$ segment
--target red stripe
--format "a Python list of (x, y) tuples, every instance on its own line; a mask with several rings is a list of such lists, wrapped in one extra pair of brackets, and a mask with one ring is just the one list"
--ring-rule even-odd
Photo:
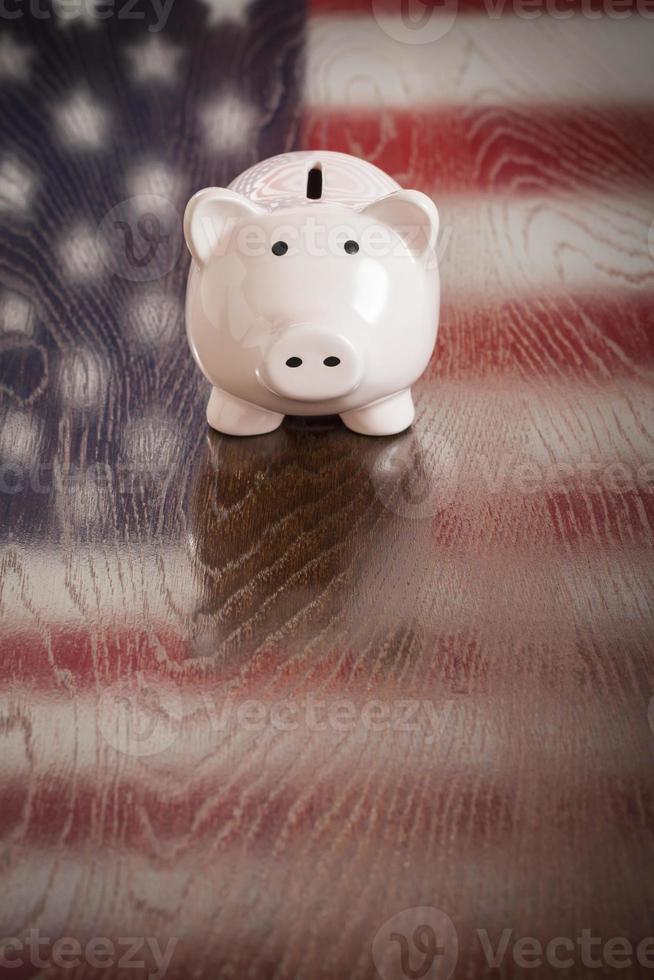
[(5, 685), (12, 683), (32, 685), (40, 689), (52, 687), (67, 689), (73, 694), (78, 690), (96, 686), (99, 692), (107, 685), (131, 676), (136, 672), (161, 673), (161, 652), (165, 649), (167, 662), (172, 665), (169, 674), (173, 673), (175, 665), (181, 665), (185, 658), (186, 644), (182, 636), (168, 626), (158, 629), (155, 625), (150, 632), (136, 629), (115, 630), (109, 627), (101, 627), (91, 630), (85, 627), (72, 627), (53, 622), (39, 632), (32, 629), (5, 631), (0, 640), (0, 678)]
[(393, 176), (400, 184), (437, 194), (498, 192), (525, 195), (556, 191), (595, 190), (615, 193), (627, 188), (650, 186), (654, 162), (654, 110), (646, 108), (613, 108), (599, 113), (583, 108), (554, 111), (546, 107), (486, 107), (410, 111), (322, 111), (319, 106), (305, 109), (301, 140), (301, 148), (334, 150), (365, 158)]
[[(401, 9), (401, 0), (308, 0), (308, 16), (332, 15), (373, 16), (375, 12), (386, 15), (398, 14)], [(437, 12), (439, 7), (445, 6), (442, 0), (427, 0), (422, 7), (423, 12), (428, 7)], [(483, 0), (463, 0), (465, 6), (469, 4), (476, 9), (483, 9)], [(463, 4), (458, 8), (463, 10)], [(414, 7), (412, 3), (410, 10)]]
[[(332, 693), (342, 695), (344, 685), (349, 696), (357, 697), (367, 679), (364, 670), (359, 678), (360, 661), (357, 653), (341, 646), (325, 652), (313, 666), (308, 681), (304, 659), (294, 656), (302, 646), (302, 641), (260, 649), (255, 658), (249, 649), (242, 650), (242, 657), (218, 664), (209, 660), (193, 660), (189, 640), (169, 626), (160, 629), (154, 624), (150, 632), (126, 629), (121, 631), (108, 627), (67, 627), (55, 621), (44, 625), (43, 630), (8, 628), (0, 638), (0, 682), (6, 688), (32, 688), (40, 692), (56, 689), (69, 692), (71, 699), (91, 689), (99, 697), (111, 684), (132, 680), (138, 674), (148, 683), (157, 684), (159, 678), (179, 690), (180, 694), (202, 703), (202, 695), (223, 696), (225, 684), (237, 682), (233, 696), (271, 698), (275, 693), (286, 698), (291, 684), (294, 697), (324, 682), (322, 692), (326, 698)], [(225, 586), (225, 599), (234, 587), (232, 583)], [(247, 659), (247, 674), (242, 670)]]
[(598, 296), (533, 295), (493, 304), (467, 305), (459, 296), (448, 298), (448, 278), (444, 276), (442, 313), (438, 340), (428, 374), (433, 381), (496, 378), (511, 382), (511, 378), (557, 380), (573, 379), (577, 382), (609, 381), (616, 376), (637, 377), (640, 371), (654, 369), (654, 296), (650, 293), (605, 293)]
[[(416, 773), (400, 756), (389, 756), (378, 770), (373, 770), (374, 750), (363, 751), (360, 740), (338, 739), (338, 766), (328, 757), (329, 741), (297, 732), (290, 740), (296, 753), (301, 746), (305, 765), (295, 770), (296, 782), (284, 767), (260, 773), (265, 753), (260, 744), (242, 755), (204, 769), (203, 779), (194, 776), (191, 760), (185, 780), (147, 764), (147, 778), (123, 778), (108, 788), (102, 781), (79, 779), (73, 787), (66, 775), (43, 774), (34, 786), (33, 776), (8, 780), (0, 787), (0, 836), (8, 838), (19, 829), (21, 847), (47, 847), (61, 843), (63, 837), (68, 848), (100, 839), (110, 846), (119, 827), (121, 848), (133, 849), (146, 856), (165, 844), (192, 838), (193, 846), (214, 844), (220, 831), (220, 847), (210, 851), (214, 857), (240, 841), (246, 825), (250, 843), (269, 842), (289, 828), (287, 848), (316, 827), (316, 815), (326, 813), (338, 797), (341, 810), (349, 815), (348, 826), (351, 835), (365, 834), (376, 812), (393, 819), (394, 835), (421, 847), (419, 831), (426, 833), (434, 820), (433, 801), (443, 801), (436, 790), (444, 778), (455, 778), (458, 771), (455, 763), (448, 764), (443, 747), (433, 746), (431, 753), (441, 764), (419, 767), (420, 790), (416, 791)], [(468, 834), (483, 834), (492, 825), (497, 845), (510, 841), (515, 784), (498, 773), (485, 773), (480, 765), (475, 773), (474, 807), (464, 790), (459, 792), (458, 818)], [(587, 772), (587, 800), (595, 792), (614, 797), (620, 803), (613, 815), (614, 830), (631, 822), (630, 805), (637, 805), (644, 818), (654, 816), (652, 796), (643, 785), (614, 772), (597, 779), (597, 765)], [(573, 792), (578, 777), (573, 769), (541, 772), (554, 810), (557, 800)], [(532, 764), (547, 763), (547, 752), (536, 734), (531, 741)], [(503, 759), (506, 767), (521, 764), (516, 756)], [(592, 712), (584, 714), (587, 723), (600, 723)], [(416, 756), (419, 764), (428, 754), (424, 749)], [(408, 745), (410, 736), (394, 739)], [(298, 806), (298, 791), (307, 786)], [(307, 780), (307, 772), (313, 772), (313, 782)], [(575, 811), (567, 808), (570, 819)]]
[[(147, 780), (139, 780), (136, 773), (107, 792), (105, 786), (83, 779), (71, 790), (70, 780), (51, 775), (38, 781), (29, 799), (29, 780), (11, 779), (0, 785), (0, 836), (5, 837), (20, 825), (22, 845), (45, 845), (57, 842), (65, 830), (67, 846), (84, 843), (92, 835), (109, 835), (120, 825), (121, 845), (147, 851), (149, 834), (153, 832), (158, 842), (178, 840), (192, 831), (195, 843), (214, 839), (217, 830), (228, 825), (237, 812), (247, 821), (253, 841), (274, 839), (288, 821), (293, 809), (293, 836), (314, 826), (316, 813), (324, 812), (342, 787), (343, 765), (317, 779), (301, 808), (294, 808), (299, 786), (291, 779), (283, 780), (284, 773), (271, 770), (263, 780), (259, 770), (266, 751), (261, 748), (266, 735), (259, 735), (242, 758), (236, 755), (242, 771), (239, 778), (234, 778), (235, 759), (212, 766), (201, 780), (194, 776), (191, 763), (186, 780), (181, 785), (179, 775), (158, 771), (149, 763)], [(386, 813), (396, 799), (411, 799), (414, 777), (396, 771), (396, 782), (389, 788), (387, 774), (383, 771), (374, 790), (369, 789), (369, 803), (359, 808), (359, 820), (351, 828), (364, 832), (370, 817), (370, 808), (383, 802)], [(311, 743), (306, 732), (290, 736), (294, 756), (300, 743), (307, 754), (306, 770), (318, 772), (324, 760), (324, 739), (314, 735)], [(397, 813), (398, 830), (409, 830), (417, 816), (420, 823), (428, 823), (428, 810), (419, 798), (410, 809)], [(350, 806), (361, 803), (361, 781), (352, 780)], [(242, 833), (242, 824), (236, 821), (231, 835), (222, 838), (223, 849)], [(361, 745), (355, 739), (349, 747), (350, 754), (360, 759)], [(226, 747), (216, 739), (216, 759)], [(252, 788), (255, 772), (259, 783), (258, 791)], [(298, 773), (301, 787), (308, 771)], [(25, 828), (26, 809), (30, 819)], [(348, 745), (341, 739), (341, 751)], [(143, 825), (145, 812), (149, 826)]]
[(654, 5), (646, 0), (407, 0), (338, 0), (308, 0), (308, 16), (338, 15), (345, 16), (402, 16), (403, 8), (410, 19), (418, 22), (428, 9), (433, 10), (435, 15), (444, 9), (456, 8), (457, 12), (466, 15), (487, 14), (490, 19), (496, 19), (500, 16), (511, 16), (523, 12), (531, 16), (537, 12), (554, 17), (558, 14), (564, 17), (570, 11), (581, 13), (595, 12), (608, 16), (615, 11), (618, 16), (627, 11), (637, 13), (644, 9), (650, 16), (654, 15)]
[[(572, 492), (559, 491), (550, 493), (545, 503), (550, 516), (552, 538), (560, 541), (573, 549), (584, 540), (596, 542), (612, 549), (617, 543), (626, 548), (635, 544), (650, 550), (654, 534), (654, 459), (645, 467), (628, 467), (616, 460), (616, 465), (596, 468), (594, 477), (582, 491), (578, 487)], [(616, 489), (609, 491), (606, 486), (618, 487), (621, 480), (635, 484), (633, 488), (622, 491)], [(636, 563), (631, 560), (628, 567), (633, 568)], [(634, 623), (634, 633), (639, 625)]]

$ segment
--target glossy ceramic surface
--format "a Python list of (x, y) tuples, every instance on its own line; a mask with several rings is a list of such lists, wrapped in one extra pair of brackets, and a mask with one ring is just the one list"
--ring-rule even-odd
[[(9, 958), (22, 955), (8, 940), (49, 937), (40, 959), (3, 971), (8, 980), (379, 980), (402, 976), (399, 936), (408, 942), (410, 969), (448, 980), (645, 980), (634, 951), (653, 931), (654, 897), (654, 259), (649, 247), (654, 210), (654, 21), (637, 16), (554, 18), (574, 3), (544, 3), (541, 15), (490, 17), (461, 0), (455, 26), (435, 44), (400, 44), (382, 32), (368, 0), (254, 0), (237, 20), (222, 16), (238, 3), (174, 2), (165, 30), (150, 34), (154, 4), (136, 4), (150, 19), (36, 20), (20, 0), (6, 0), (3, 8), (25, 13), (0, 25), (0, 508), (0, 947)], [(373, 161), (403, 185), (434, 194), (443, 222), (438, 262), (444, 297), (435, 355), (413, 391), (417, 414), (410, 432), (386, 439), (363, 439), (334, 419), (288, 417), (275, 433), (249, 439), (224, 437), (205, 426), (208, 388), (185, 341), (183, 305), (190, 257), (153, 246), (139, 231), (152, 206), (133, 197), (156, 190), (178, 219), (195, 188), (227, 184), (253, 164), (289, 148), (326, 146)], [(96, 228), (127, 197), (131, 208), (106, 259), (121, 260), (121, 277), (98, 256)], [(56, 966), (52, 946), (65, 937), (91, 951), (106, 965)], [(432, 960), (414, 944), (429, 924), (445, 953)], [(145, 968), (123, 965), (133, 939)], [(578, 940), (584, 930), (599, 938), (585, 955)], [(171, 957), (166, 972), (152, 956), (155, 945)]]
[[(405, 191), (374, 166), (345, 154), (294, 152), (265, 161), (242, 175), (228, 189), (208, 188), (192, 197), (185, 214), (185, 233), (194, 261), (189, 275), (186, 313), (188, 338), (197, 361), (214, 388), (208, 411), (208, 422), (219, 431), (241, 435), (271, 431), (287, 415), (340, 414), (347, 425), (366, 434), (390, 434), (406, 428), (413, 421), (410, 387), (424, 371), (433, 350), (438, 325), (439, 285), (435, 251), (439, 217), (432, 200), (417, 191)], [(312, 200), (310, 174), (319, 174), (320, 198)], [(383, 411), (372, 407), (384, 400)]]

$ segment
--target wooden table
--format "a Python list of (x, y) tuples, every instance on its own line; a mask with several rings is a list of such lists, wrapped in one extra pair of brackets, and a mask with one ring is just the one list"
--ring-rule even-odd
[[(240, 3), (178, 0), (162, 29), (146, 0), (110, 17), (23, 14), (3, 22), (0, 44), (0, 265), (2, 524), (0, 769), (2, 874), (0, 949), (7, 975), (200, 978), (426, 978), (650, 976), (654, 929), (654, 709), (652, 533), (654, 476), (654, 206), (653, 23), (640, 6), (599, 16), (581, 2), (570, 21), (546, 9), (489, 10), (470, 1), (439, 37), (448, 9), (418, 28), (386, 0)], [(437, 200), (441, 214), (442, 320), (435, 356), (417, 391), (418, 416), (412, 431), (393, 439), (362, 439), (331, 419), (289, 421), (270, 436), (240, 440), (209, 433), (203, 417), (208, 392), (183, 339), (183, 300), (188, 260), (178, 221), (191, 191), (226, 183), (256, 159), (297, 147), (340, 149), (364, 156)]]

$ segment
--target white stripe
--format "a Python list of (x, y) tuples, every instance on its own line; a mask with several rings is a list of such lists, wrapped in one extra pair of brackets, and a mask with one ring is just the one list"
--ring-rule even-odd
[[(618, 384), (603, 385), (568, 381), (559, 383), (551, 376), (529, 382), (503, 378), (495, 385), (488, 381), (481, 387), (468, 381), (421, 382), (416, 388), (420, 409), (414, 437), (426, 447), (425, 469), (439, 482), (440, 492), (455, 508), (469, 504), (459, 493), (474, 487), (477, 501), (491, 501), (507, 497), (518, 503), (523, 495), (530, 505), (562, 487), (572, 487), (591, 496), (619, 491), (621, 479), (642, 494), (649, 490), (654, 470), (654, 417), (647, 368), (639, 378), (620, 377)], [(139, 548), (118, 545), (112, 549), (90, 545), (69, 562), (59, 552), (6, 546), (0, 560), (0, 600), (8, 629), (35, 627), (41, 630), (65, 622), (69, 627), (113, 625), (120, 629), (157, 624), (184, 635), (188, 617), (207, 601), (193, 556), (196, 546), (190, 524), (186, 540), (159, 549), (153, 558), (150, 545)], [(384, 460), (395, 444), (374, 443), (368, 446), (366, 471), (374, 488), (388, 468), (399, 481), (398, 459), (386, 466)], [(436, 466), (431, 455), (433, 439), (445, 441), (453, 453), (452, 486), (440, 460)], [(543, 357), (541, 369), (547, 375), (547, 359), (538, 342), (525, 335), (524, 347), (534, 358)], [(561, 566), (558, 555), (553, 569), (545, 569), (553, 581), (568, 573), (574, 580), (574, 567)], [(92, 500), (82, 513), (84, 526), (91, 526)], [(536, 475), (523, 485), (525, 466), (536, 468)], [(617, 463), (627, 468), (621, 477), (612, 475)], [(620, 618), (621, 599), (616, 595), (617, 606), (610, 613)], [(577, 581), (575, 587), (584, 593), (586, 583)], [(610, 567), (615, 560), (607, 553), (605, 566)], [(466, 607), (462, 609), (463, 619), (474, 612)], [(218, 634), (213, 639), (215, 648), (221, 643)], [(627, 370), (638, 370), (634, 362)]]
[(312, 107), (381, 107), (413, 109), (418, 105), (481, 104), (587, 104), (641, 102), (652, 103), (654, 88), (654, 21), (635, 14), (621, 21), (606, 17), (595, 20), (582, 16), (561, 20), (546, 14), (535, 20), (511, 16), (497, 19), (487, 16), (459, 16), (447, 34), (433, 43), (411, 44), (395, 40), (397, 21), (360, 17), (346, 18), (312, 17), (308, 27), (305, 103)]
[(578, 195), (573, 197), (501, 198), (487, 196), (450, 198), (440, 196), (436, 187), (431, 190), (441, 216), (439, 251), (443, 296), (456, 294), (457, 302), (464, 304), (473, 299), (576, 290), (634, 290), (654, 288), (654, 194), (637, 197)]
[[(182, 546), (157, 549), (157, 556), (126, 548), (113, 550), (90, 546), (86, 549), (80, 547), (72, 563), (56, 552), (36, 551), (30, 554), (19, 548), (6, 548), (0, 559), (0, 597), (7, 624), (31, 624), (37, 628), (49, 623), (78, 627), (93, 622), (128, 628), (171, 622), (172, 629), (177, 619), (193, 613), (199, 587), (195, 582), (187, 553)], [(87, 505), (81, 507), (81, 518), (87, 527), (98, 493), (96, 489)], [(74, 513), (80, 512), (73, 498), (86, 496), (88, 490), (79, 487), (72, 490)], [(61, 493), (57, 497), (57, 505), (63, 510), (66, 504)], [(99, 523), (105, 519), (102, 513), (96, 515)]]
[[(617, 476), (595, 451), (585, 452), (592, 433), (576, 443), (564, 426), (559, 434), (553, 418), (546, 418), (547, 431), (567, 444), (559, 465), (544, 459), (547, 447), (537, 435), (526, 436), (528, 422), (538, 427), (539, 405), (516, 404), (516, 426), (512, 434), (505, 415), (485, 414), (471, 430), (467, 445), (456, 453), (457, 466), (445, 473), (427, 468), (427, 493), (434, 483), (434, 508), (426, 504), (424, 520), (412, 519), (412, 507), (403, 508), (400, 463), (388, 483), (374, 487), (389, 513), (381, 526), (383, 533), (397, 533), (397, 521), (406, 515), (407, 540), (418, 534), (425, 550), (411, 559), (423, 583), (429, 583), (430, 605), (442, 632), (465, 630), (485, 620), (485, 604), (494, 605), (492, 640), (506, 643), (525, 642), (527, 623), (536, 643), (547, 623), (560, 622), (562, 636), (566, 629), (590, 630), (605, 638), (619, 634), (625, 620), (632, 623), (632, 636), (652, 609), (653, 577), (650, 553), (637, 542), (650, 533), (646, 516), (620, 546), (598, 544), (595, 531), (589, 532), (587, 542), (582, 530), (572, 546), (558, 540), (548, 508), (555, 494), (587, 515), (610, 504), (611, 480), (618, 488), (627, 480), (642, 492), (647, 479), (651, 486), (652, 456), (643, 456), (648, 469), (622, 444), (622, 452), (613, 451), (612, 466), (623, 465)], [(129, 585), (125, 563), (125, 595), (112, 600), (112, 590), (104, 575), (103, 556), (98, 552), (93, 558), (94, 579), (82, 583), (78, 564), (65, 582), (55, 562), (42, 553), (24, 565), (20, 580), (8, 571), (2, 597), (6, 629), (16, 633), (16, 650), (22, 649), (18, 632), (38, 627), (43, 636), (86, 618), (89, 644), (110, 642), (99, 630), (111, 623), (117, 630), (142, 627), (146, 621), (164, 649), (173, 635), (187, 641), (182, 612), (189, 614), (203, 602), (199, 584), (193, 594), (192, 566), (177, 565), (177, 574), (166, 585), (175, 591), (176, 608), (163, 620), (161, 569), (146, 565), (136, 593)], [(465, 525), (473, 525), (490, 510), (503, 517), (495, 528), (495, 538), (472, 564), (466, 550), (450, 552), (435, 543), (434, 521), (440, 504)], [(371, 604), (369, 615), (393, 617), (392, 604), (396, 599), (391, 580)], [(607, 440), (613, 437), (618, 421), (599, 412), (588, 420), (602, 425), (596, 436)], [(211, 651), (218, 651), (229, 630), (216, 625), (209, 640)], [(56, 649), (48, 666), (53, 682), (59, 682), (66, 668), (58, 666)], [(408, 546), (400, 542), (387, 561), (404, 562)], [(539, 538), (547, 544), (547, 554), (532, 552), (529, 541)], [(613, 539), (622, 534), (603, 521), (600, 531)], [(490, 580), (507, 583), (500, 593), (487, 587)], [(647, 441), (640, 431), (629, 432), (638, 446)], [(570, 463), (570, 453), (579, 445), (579, 462)], [(289, 646), (282, 636), (274, 644), (283, 652)], [(453, 418), (451, 408), (442, 415), (442, 426)], [(436, 435), (424, 439), (428, 465), (428, 452)], [(23, 678), (5, 688), (19, 692)], [(113, 579), (113, 591), (120, 595), (120, 580)], [(579, 605), (570, 604), (569, 596), (579, 596)], [(461, 386), (461, 405), (469, 388)], [(500, 400), (496, 392), (492, 397), (494, 410)], [(374, 563), (377, 557), (368, 550), (367, 560)], [(299, 594), (296, 607), (301, 608), (305, 597)], [(32, 610), (41, 605), (38, 622)], [(506, 606), (504, 617), (498, 613), (499, 605)], [(476, 547), (480, 539), (468, 532)], [(494, 428), (501, 434), (494, 445)], [(184, 582), (187, 595), (178, 594)], [(479, 456), (468, 463), (466, 454)]]
[[(224, 694), (207, 687), (187, 691), (153, 675), (146, 698), (139, 702), (111, 701), (111, 687), (55, 699), (31, 686), (0, 697), (0, 746), (3, 762), (3, 783), (13, 780), (32, 786), (45, 779), (53, 787), (59, 779), (65, 787), (71, 771), (92, 788), (111, 780), (146, 784), (174, 799), (176, 780), (186, 780), (199, 789), (206, 783), (228, 795), (240, 786), (257, 784), (257, 792), (264, 796), (277, 786), (281, 771), (287, 788), (300, 792), (320, 769), (328, 745), (330, 762), (322, 777), (326, 783), (359, 778), (365, 783), (381, 753), (387, 770), (394, 760), (400, 770), (408, 753), (426, 770), (437, 764), (445, 768), (452, 762), (452, 746), (466, 746), (463, 754), (457, 753), (456, 767), (477, 771), (492, 765), (497, 775), (510, 776), (516, 759), (504, 753), (504, 771), (497, 753), (504, 736), (496, 720), (522, 711), (509, 684), (499, 687), (504, 710), (488, 710), (483, 696), (458, 699), (427, 690), (408, 699), (385, 699), (382, 713), (377, 698), (354, 695), (348, 685), (329, 696), (302, 697), (291, 693), (277, 699), (266, 692), (246, 691), (227, 709)], [(531, 740), (532, 764), (546, 766), (550, 736), (555, 737), (570, 709), (569, 698), (557, 696), (542, 702), (537, 734)], [(556, 641), (557, 655), (574, 657), (575, 635), (569, 624), (563, 622)], [(601, 731), (597, 706), (586, 704), (584, 729)], [(618, 771), (626, 771), (629, 755), (616, 752)], [(539, 662), (550, 659), (541, 637)], [(572, 697), (580, 725), (585, 709)], [(180, 711), (167, 713), (176, 698)]]

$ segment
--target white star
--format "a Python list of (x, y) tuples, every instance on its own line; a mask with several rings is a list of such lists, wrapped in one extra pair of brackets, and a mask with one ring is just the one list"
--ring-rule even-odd
[(160, 349), (164, 345), (175, 341), (180, 342), (183, 334), (183, 312), (177, 298), (162, 293), (157, 287), (149, 287), (133, 300), (126, 312), (124, 325), (138, 347), (143, 349), (154, 348)]
[(108, 486), (112, 479), (108, 464), (90, 462), (87, 466), (74, 467), (69, 471), (64, 470), (62, 484), (55, 496), (55, 506), (62, 526), (85, 530), (92, 529), (99, 531), (106, 529), (107, 523), (112, 521), (115, 504), (115, 498)]
[(201, 124), (204, 128), (206, 141), (211, 148), (220, 152), (234, 152), (244, 148), (250, 144), (252, 131), (259, 118), (259, 113), (253, 105), (234, 93), (229, 93), (204, 107), (199, 114)]
[(0, 301), (0, 330), (11, 333), (18, 333), (30, 337), (33, 333), (34, 310), (31, 302), (18, 293), (7, 289), (3, 291)]
[(0, 211), (26, 211), (30, 204), (36, 184), (34, 176), (21, 164), (12, 158), (6, 158), (0, 165)]
[(179, 428), (177, 424), (162, 416), (160, 410), (153, 414), (148, 414), (128, 423), (123, 430), (123, 457), (142, 473), (157, 474), (165, 474), (174, 465), (181, 448)]
[(33, 50), (29, 46), (16, 44), (8, 34), (0, 40), (0, 78), (6, 78), (16, 81), (25, 81), (29, 75), (28, 65), (34, 54)]
[(152, 35), (144, 42), (137, 45), (131, 45), (126, 48), (126, 53), (132, 64), (132, 76), (135, 81), (173, 83), (176, 79), (178, 62), (183, 53), (183, 49), (179, 46), (171, 44), (163, 38)]
[(108, 117), (106, 111), (83, 90), (78, 90), (69, 97), (67, 101), (58, 106), (54, 110), (55, 121), (61, 137), (70, 145), (82, 149), (98, 149), (103, 143), (108, 127)]
[(59, 262), (64, 272), (71, 280), (79, 282), (89, 281), (100, 275), (104, 270), (104, 263), (101, 248), (101, 244), (95, 231), (89, 224), (79, 224), (67, 235), (61, 240), (58, 250)]
[(102, 8), (98, 11), (98, 7), (103, 0), (52, 0), (53, 13), (59, 25), (66, 27), (70, 25), (80, 23), (87, 27), (96, 27), (104, 17), (102, 12), (108, 10), (107, 5), (103, 4)]
[(129, 197), (153, 196), (163, 198), (171, 202), (181, 201), (184, 183), (180, 175), (165, 165), (153, 159), (143, 161), (132, 168), (127, 175), (126, 184)]
[(62, 359), (59, 377), (59, 390), (66, 403), (80, 409), (96, 407), (100, 407), (104, 390), (106, 385), (106, 369), (93, 350), (67, 350)]
[(247, 10), (250, 5), (251, 0), (201, 0), (209, 9), (208, 23), (212, 25), (224, 20), (229, 20), (239, 24), (244, 24), (247, 20)]
[(42, 432), (38, 418), (33, 414), (28, 412), (10, 408), (0, 424), (0, 456), (4, 462), (10, 462), (16, 465), (31, 466), (38, 457), (38, 453)]

